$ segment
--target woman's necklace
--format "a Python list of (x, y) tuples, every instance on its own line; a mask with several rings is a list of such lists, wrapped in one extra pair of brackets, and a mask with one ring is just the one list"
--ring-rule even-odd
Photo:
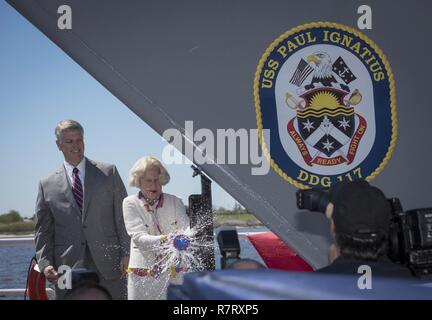
[[(155, 199), (148, 199), (143, 195), (141, 191), (140, 192), (139, 198), (143, 197), (145, 201), (144, 205), (146, 209), (146, 211), (150, 213), (153, 221), (155, 224), (160, 234), (162, 234), (162, 232), (158, 219), (157, 210), (163, 206), (164, 199), (163, 198), (163, 194), (161, 193), (158, 199), (154, 200)], [(153, 207), (156, 202), (158, 202), (155, 208), (153, 208)]]
[(153, 206), (156, 202), (158, 199), (152, 199), (144, 197), (145, 201), (151, 206)]
[(157, 199), (153, 199), (146, 197), (142, 191), (140, 191), (139, 194), (139, 198), (143, 198), (147, 204), (148, 203), (151, 207), (152, 206), (159, 200), (159, 198)]

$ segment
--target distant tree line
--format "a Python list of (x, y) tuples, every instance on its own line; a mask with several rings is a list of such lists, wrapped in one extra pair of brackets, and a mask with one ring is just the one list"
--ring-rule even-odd
[[(17, 210), (11, 210), (6, 213), (0, 214), (0, 234), (17, 234), (33, 232), (34, 230), (34, 225), (32, 221), (26, 221)], [(235, 203), (232, 209), (227, 209), (223, 207), (213, 208), (213, 213), (215, 217), (219, 217), (215, 223), (215, 225), (226, 224), (231, 222), (237, 225), (246, 224), (250, 224), (250, 221), (257, 221), (255, 216), (254, 216), (238, 203)], [(34, 220), (34, 215), (31, 219), (29, 220)]]
[(236, 202), (231, 210), (223, 207), (221, 207), (214, 209), (214, 214), (217, 215), (236, 215), (253, 214), (247, 210), (238, 203)]
[(8, 213), (0, 214), (0, 223), (8, 223), (21, 222), (24, 220), (21, 216), (19, 212), (14, 210), (10, 210)]
[(9, 212), (0, 215), (0, 234), (24, 234), (33, 233), (34, 229), (34, 225), (32, 221), (25, 221), (18, 211), (14, 210), (10, 210)]
[[(214, 208), (213, 213), (217, 215), (233, 215), (252, 214), (248, 211), (238, 203), (236, 202), (233, 207), (232, 209), (227, 209), (223, 207)], [(0, 214), (0, 223), (5, 223), (3, 224), (11, 223), (22, 222), (25, 220), (24, 219), (17, 210), (11, 210), (10, 211), (6, 213)], [(186, 205), (186, 210), (188, 209)], [(30, 219), (33, 220), (33, 218)]]
[[(219, 207), (213, 207), (212, 212), (215, 215), (254, 215), (243, 207), (238, 203), (236, 202), (233, 207), (232, 209), (227, 209), (221, 206)], [(190, 214), (189, 210), (189, 206), (185, 205), (186, 213)]]

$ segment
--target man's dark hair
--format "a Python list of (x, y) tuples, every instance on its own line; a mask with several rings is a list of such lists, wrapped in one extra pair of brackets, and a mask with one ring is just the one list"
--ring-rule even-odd
[(376, 261), (387, 252), (388, 237), (386, 233), (380, 233), (375, 234), (375, 237), (364, 238), (354, 237), (354, 236), (342, 233), (336, 233), (336, 242), (340, 250), (341, 255), (347, 257), (364, 260), (369, 260)]
[(84, 282), (74, 287), (66, 293), (64, 299), (67, 300), (112, 300), (112, 297), (108, 290), (102, 286), (94, 282)]
[(366, 180), (356, 180), (354, 181), (346, 181), (336, 185), (330, 190), (329, 200), (334, 206), (332, 217), (334, 224), (336, 242), (339, 248), (341, 255), (362, 260), (376, 260), (387, 252), (387, 247), (390, 223), (392, 213), (390, 204), (381, 190), (371, 185)]

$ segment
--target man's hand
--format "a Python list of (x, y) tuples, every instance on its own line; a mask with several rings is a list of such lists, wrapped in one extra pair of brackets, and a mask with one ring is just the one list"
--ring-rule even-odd
[(121, 258), (120, 267), (121, 275), (123, 276), (127, 275), (127, 271), (129, 263), (129, 260), (130, 256), (125, 256)]
[(56, 284), (58, 280), (59, 277), (57, 272), (54, 268), (54, 267), (50, 265), (45, 268), (43, 272), (47, 280), (52, 283)]

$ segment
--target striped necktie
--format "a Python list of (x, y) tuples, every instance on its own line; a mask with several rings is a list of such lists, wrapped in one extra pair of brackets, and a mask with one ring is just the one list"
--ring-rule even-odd
[(76, 168), (74, 168), (73, 171), (73, 178), (72, 191), (77, 204), (81, 211), (82, 211), (83, 199), (83, 192), (82, 185), (81, 181), (79, 177), (79, 170)]

